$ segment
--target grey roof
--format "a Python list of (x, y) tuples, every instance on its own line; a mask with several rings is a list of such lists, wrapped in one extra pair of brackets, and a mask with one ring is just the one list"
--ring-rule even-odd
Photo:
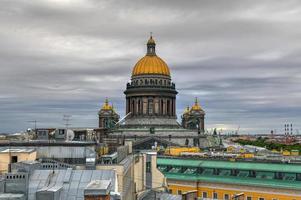
[(0, 200), (25, 200), (25, 196), (24, 194), (20, 194), (4, 193), (0, 193)]
[(164, 192), (158, 192), (151, 190), (147, 191), (138, 199), (143, 200), (155, 200), (153, 199), (160, 200), (182, 200), (182, 196), (180, 195), (175, 195)]
[(33, 148), (19, 147), (3, 147), (5, 148), (0, 148), (0, 153), (31, 153), (37, 151)]
[(112, 184), (110, 180), (93, 180), (86, 186), (85, 191), (84, 190), (85, 195), (106, 195), (110, 193), (111, 188)]
[(68, 169), (66, 170), (54, 170), (54, 174), (52, 170), (35, 170), (29, 179), (28, 200), (36, 200), (36, 191), (54, 191), (62, 189), (61, 195), (61, 199), (68, 200), (84, 200), (84, 190), (91, 181), (96, 180), (111, 180), (112, 186), (111, 191), (115, 191), (115, 170), (76, 170)]

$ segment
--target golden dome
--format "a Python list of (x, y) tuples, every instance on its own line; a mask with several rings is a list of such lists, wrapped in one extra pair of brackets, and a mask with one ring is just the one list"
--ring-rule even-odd
[(195, 98), (195, 103), (191, 108), (191, 110), (196, 111), (203, 111), (203, 110), (199, 104), (198, 100), (199, 99)]
[(152, 56), (146, 55), (138, 61), (134, 67), (132, 72), (132, 76), (138, 75), (153, 74), (158, 74), (163, 75), (170, 76), (170, 73), (169, 68), (165, 62), (159, 57), (155, 55), (156, 56)]
[(156, 44), (152, 36), (151, 35), (147, 43), (147, 52), (146, 56), (145, 56), (138, 61), (134, 67), (132, 72), (132, 76), (140, 75), (155, 74), (170, 76), (170, 73), (169, 68), (167, 65), (161, 58), (156, 55), (155, 50), (155, 46)]
[(113, 107), (110, 105), (109, 104), (107, 97), (105, 101), (105, 102), (102, 107), (102, 110), (113, 110)]

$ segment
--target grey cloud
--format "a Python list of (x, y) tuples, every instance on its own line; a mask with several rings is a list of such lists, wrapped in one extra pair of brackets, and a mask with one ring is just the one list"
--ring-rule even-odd
[(170, 66), (172, 77), (179, 91), (177, 104), (178, 118), (185, 107), (192, 104), (196, 95), (206, 111), (207, 128), (224, 127), (230, 131), (236, 129), (239, 125), (244, 133), (267, 132), (271, 129), (281, 130), (284, 123), (289, 121), (295, 124), (296, 129), (300, 127), (300, 84), (301, 80), (300, 59), (300, 37), (301, 5), (300, 1), (274, 1), (270, 0), (230, 1), (207, 0), (197, 1), (144, 1), (136, 0), (132, 1), (64, 0), (37, 0), (27, 1), (5, 0), (0, 2), (0, 132), (10, 132), (23, 130), (31, 125), (27, 121), (37, 119), (40, 126), (62, 126), (62, 114), (72, 114), (72, 126), (97, 126), (97, 111), (105, 97), (110, 97), (120, 114), (124, 115), (124, 100), (123, 91), (127, 82), (130, 78), (132, 68), (137, 60), (144, 55), (146, 41), (149, 31), (153, 31), (157, 44), (157, 52)]

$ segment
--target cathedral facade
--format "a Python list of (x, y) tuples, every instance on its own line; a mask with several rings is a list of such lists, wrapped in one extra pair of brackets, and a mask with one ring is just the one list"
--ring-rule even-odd
[[(205, 145), (210, 145), (203, 134), (205, 129), (205, 113), (199, 104), (197, 99), (191, 109), (187, 108), (181, 116), (182, 122), (179, 124), (177, 120), (176, 101), (177, 92), (175, 83), (172, 80), (170, 70), (165, 61), (156, 54), (156, 43), (151, 35), (147, 43), (146, 55), (141, 58), (134, 66), (131, 76), (131, 80), (127, 84), (124, 92), (126, 100), (126, 116), (119, 120), (119, 115), (110, 107), (107, 101), (99, 112), (99, 128), (104, 128), (109, 129), (108, 137), (113, 138), (118, 138), (122, 137), (128, 139), (133, 139), (135, 144), (146, 145), (142, 142), (149, 142), (150, 144), (154, 142), (164, 145), (181, 145), (200, 146), (201, 143), (208, 143)], [(110, 122), (110, 125), (105, 127), (106, 123), (103, 122)], [(113, 126), (111, 122), (116, 122)], [(105, 113), (112, 113), (110, 114), (103, 114)]]

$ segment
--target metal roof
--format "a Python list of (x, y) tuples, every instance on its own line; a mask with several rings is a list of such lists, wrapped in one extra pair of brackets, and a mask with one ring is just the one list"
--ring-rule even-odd
[(56, 190), (62, 187), (61, 198), (65, 200), (84, 200), (84, 190), (91, 181), (96, 180), (111, 180), (112, 186), (111, 191), (115, 191), (115, 182), (116, 184), (115, 177), (116, 175), (114, 170), (76, 170), (69, 169), (65, 170), (35, 170), (29, 179), (28, 194), (28, 200), (36, 200), (36, 192), (42, 189), (47, 191)]
[(205, 160), (181, 159), (166, 158), (162, 158), (158, 157), (157, 162), (158, 165), (168, 165), (179, 166), (192, 167), (213, 168), (228, 169), (249, 170), (261, 171), (274, 172), (278, 172), (297, 173), (301, 173), (301, 165), (296, 164), (278, 163), (271, 163), (249, 162), (239, 162), (227, 161)]
[(8, 200), (12, 199), (17, 200), (25, 200), (25, 195), (23, 194), (5, 193), (0, 193), (0, 200)]
[(23, 147), (18, 148), (14, 148), (4, 147), (6, 148), (1, 148), (0, 151), (0, 153), (31, 153), (37, 151), (33, 148), (21, 148)]

